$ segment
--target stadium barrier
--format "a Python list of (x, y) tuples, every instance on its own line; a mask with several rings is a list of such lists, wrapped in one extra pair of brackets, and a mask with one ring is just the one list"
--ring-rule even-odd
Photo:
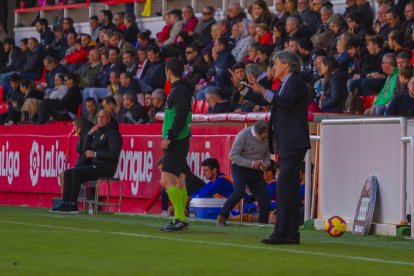
[[(407, 207), (412, 205), (412, 198), (407, 198), (407, 194), (411, 194), (413, 189), (413, 181), (412, 170), (413, 166), (412, 155), (407, 155), (406, 144), (400, 140), (408, 135), (413, 135), (414, 121), (403, 118), (380, 118), (376, 119), (357, 119), (323, 120), (321, 124), (320, 147), (320, 183), (318, 193), (319, 210), (318, 218), (315, 222), (315, 227), (322, 229), (324, 220), (337, 214), (348, 221), (351, 229), (360, 193), (365, 181), (370, 174), (378, 177), (379, 189), (373, 220), (373, 233), (387, 235), (396, 235), (398, 226), (407, 224)], [(411, 173), (407, 175), (407, 169)]]
[[(409, 177), (410, 175), (411, 181), (409, 182), (411, 185), (411, 208), (410, 212), (411, 216), (411, 237), (414, 238), (414, 224), (412, 220), (414, 216), (414, 162), (413, 164), (414, 156), (414, 136), (409, 136), (411, 137), (404, 137), (400, 140), (404, 143), (409, 145), (410, 149), (407, 153), (407, 159), (411, 157), (411, 166), (407, 166), (407, 171), (410, 171)], [(407, 200), (409, 197), (409, 193), (407, 193)]]
[[(73, 165), (77, 158), (76, 145), (78, 137), (67, 135), (71, 131), (72, 125), (57, 125), (52, 128), (47, 125), (27, 125), (5, 126), (1, 127), (0, 138), (0, 205), (24, 205), (36, 207), (51, 207), (51, 198), (60, 197), (60, 189), (57, 176), (63, 171)], [(157, 188), (159, 184), (160, 174), (156, 166), (157, 161), (162, 155), (162, 150), (159, 145), (161, 141), (161, 123), (152, 125), (120, 125), (120, 131), (123, 137), (123, 146), (120, 156), (118, 168), (115, 177), (122, 179), (123, 187), (122, 212), (143, 212), (146, 201)], [(244, 124), (236, 123), (222, 123), (213, 125), (193, 125), (192, 132), (191, 148), (188, 156), (188, 162), (193, 172), (202, 179), (201, 161), (212, 156), (218, 158), (223, 173), (230, 174), (229, 152), (235, 135), (244, 128)], [(112, 198), (117, 196), (115, 190)]]

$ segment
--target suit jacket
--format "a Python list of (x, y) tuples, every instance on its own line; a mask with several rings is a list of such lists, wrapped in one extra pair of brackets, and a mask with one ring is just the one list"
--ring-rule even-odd
[(272, 105), (269, 129), (269, 148), (271, 153), (282, 152), (286, 152), (298, 149), (306, 149), (310, 148), (309, 129), (307, 116), (308, 96), (308, 92), (306, 84), (300, 77), (293, 75), (286, 82), (279, 96), (279, 90), (276, 90), (271, 102), (270, 103), (260, 94), (249, 89), (244, 98), (259, 105), (266, 106)]

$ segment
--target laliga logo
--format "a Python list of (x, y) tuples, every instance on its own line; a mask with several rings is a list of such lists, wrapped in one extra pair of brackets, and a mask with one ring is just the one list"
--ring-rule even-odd
[(31, 151), (30, 154), (30, 178), (32, 182), (33, 187), (34, 186), (37, 184), (39, 176), (40, 166), (40, 159), (39, 146), (37, 142), (35, 140), (32, 145)]
[(17, 151), (13, 151), (9, 150), (9, 143), (7, 140), (6, 144), (1, 146), (0, 153), (0, 176), (7, 176), (7, 180), (9, 185), (11, 185), (13, 180), (13, 177), (18, 177), (20, 172), (20, 161), (19, 152)]

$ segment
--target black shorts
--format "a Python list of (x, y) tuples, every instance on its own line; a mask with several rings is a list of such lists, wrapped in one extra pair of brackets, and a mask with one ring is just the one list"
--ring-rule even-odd
[(164, 150), (163, 163), (163, 167), (162, 171), (170, 173), (175, 175), (178, 177), (182, 174), (187, 174), (190, 170), (186, 160), (189, 150), (190, 142), (188, 138), (181, 140), (172, 140), (168, 148), (169, 149)]

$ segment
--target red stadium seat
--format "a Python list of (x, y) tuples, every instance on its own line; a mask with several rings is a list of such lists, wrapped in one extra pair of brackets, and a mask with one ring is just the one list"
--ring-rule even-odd
[(42, 83), (46, 82), (46, 68), (44, 68), (42, 74), (41, 78), (37, 80), (33, 81), (36, 83)]
[(1, 102), (5, 100), (4, 97), (5, 96), (4, 93), (4, 87), (2, 86), (0, 86), (0, 102)]
[(368, 96), (361, 96), (361, 98), (364, 104), (364, 110), (365, 110), (372, 107), (373, 103), (377, 97), (377, 95), (372, 95)]
[(192, 108), (192, 112), (195, 114), (207, 114), (208, 112), (208, 105), (206, 101), (204, 100), (194, 100)]

